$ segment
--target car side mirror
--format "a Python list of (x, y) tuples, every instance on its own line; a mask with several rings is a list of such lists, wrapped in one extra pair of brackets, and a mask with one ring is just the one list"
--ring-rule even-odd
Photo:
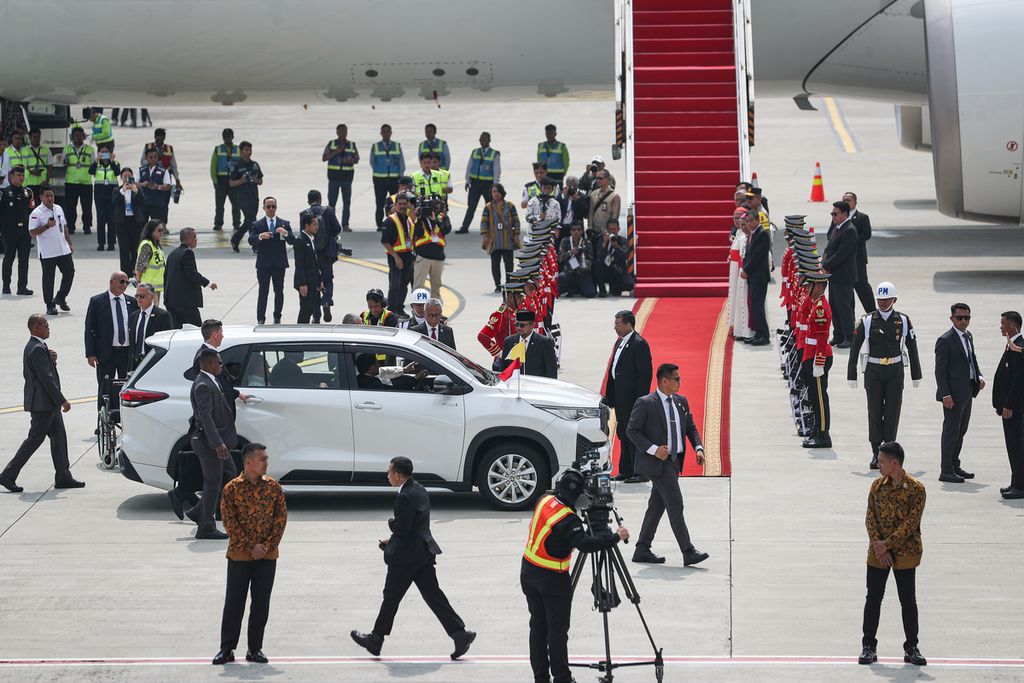
[(441, 374), (435, 377), (433, 381), (433, 389), (435, 393), (446, 395), (462, 395), (470, 392), (470, 387), (466, 385), (455, 383), (449, 376)]

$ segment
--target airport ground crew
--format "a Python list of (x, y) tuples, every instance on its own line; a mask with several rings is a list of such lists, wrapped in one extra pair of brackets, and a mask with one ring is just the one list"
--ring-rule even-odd
[(84, 142), (86, 132), (77, 124), (71, 131), (71, 142), (63, 149), (63, 164), (66, 169), (64, 206), (69, 232), (74, 233), (76, 229), (77, 217), (77, 206), (81, 204), (83, 233), (90, 234), (93, 223), (92, 209), (93, 189), (89, 170), (94, 161), (95, 153), (93, 147)]
[(25, 169), (25, 185), (38, 192), (38, 188), (48, 184), (53, 161), (49, 147), (41, 144), (41, 129), (34, 128), (29, 131), (29, 144), (23, 147), (20, 152), (23, 165)]
[(810, 284), (810, 313), (807, 323), (808, 328), (804, 341), (805, 346), (802, 361), (801, 373), (808, 390), (808, 396), (812, 409), (812, 426), (809, 430), (810, 436), (801, 444), (806, 448), (830, 448), (832, 444), (829, 434), (830, 422), (830, 410), (828, 394), (828, 374), (832, 364), (832, 348), (829, 342), (829, 332), (832, 320), (831, 309), (828, 302), (823, 296), (829, 277), (828, 272), (807, 273), (806, 279)]
[(530, 199), (541, 194), (541, 183), (547, 175), (545, 163), (539, 162), (534, 162), (532, 166), (534, 176), (534, 180), (524, 185), (521, 201), (521, 208), (526, 209)]
[(472, 151), (466, 171), (465, 188), (468, 193), (467, 208), (461, 228), (456, 232), (464, 234), (468, 232), (480, 199), (484, 199), (485, 204), (491, 196), (491, 186), (500, 183), (501, 168), (500, 163), (500, 152), (490, 147), (491, 137), (488, 132), (482, 132), (479, 139), (480, 146)]
[(897, 436), (903, 396), (905, 365), (909, 361), (912, 382), (915, 387), (919, 386), (923, 376), (916, 341), (916, 335), (909, 317), (893, 309), (897, 296), (896, 286), (889, 282), (881, 282), (876, 289), (877, 309), (865, 315), (858, 323), (850, 351), (847, 378), (852, 389), (857, 387), (857, 364), (859, 359), (863, 369), (867, 404), (869, 441), (872, 449), (871, 469), (878, 469), (878, 450), (881, 443), (895, 441)]
[(0, 235), (3, 239), (4, 249), (2, 268), (2, 278), (3, 294), (10, 294), (13, 265), (16, 258), (18, 262), (17, 288), (16, 294), (30, 297), (34, 292), (28, 289), (28, 277), (29, 255), (32, 242), (28, 227), (30, 214), (36, 206), (35, 197), (32, 190), (24, 186), (25, 173), (22, 166), (13, 166), (9, 175), (10, 185), (0, 190)]
[(213, 229), (217, 231), (223, 230), (225, 200), (230, 199), (233, 230), (238, 231), (241, 224), (241, 212), (230, 192), (229, 177), (232, 165), (240, 156), (239, 146), (233, 143), (234, 132), (230, 127), (222, 130), (222, 144), (215, 146), (211, 155), (210, 174), (215, 190), (215, 213)]
[(408, 215), (408, 199), (400, 194), (396, 199), (394, 212), (385, 219), (380, 240), (387, 254), (389, 287), (387, 300), (389, 310), (394, 314), (404, 317), (404, 305), (406, 296), (413, 279), (414, 270), (413, 239), (413, 224)]
[(111, 130), (111, 122), (109, 118), (105, 116), (99, 108), (94, 107), (89, 110), (88, 119), (92, 125), (91, 135), (93, 144), (97, 149), (101, 146), (105, 146), (112, 152), (114, 151), (115, 143)]
[(547, 170), (547, 175), (552, 177), (560, 184), (569, 168), (570, 161), (568, 149), (565, 144), (557, 140), (557, 127), (553, 124), (548, 124), (545, 128), (546, 140), (537, 144), (537, 162), (544, 163)]
[[(386, 216), (390, 216), (394, 212), (395, 202), (399, 194), (412, 194), (414, 184), (411, 176), (400, 176), (398, 183), (398, 189), (386, 198), (384, 210)], [(413, 217), (415, 209), (410, 205), (408, 209), (410, 217)]]
[(440, 167), (446, 170), (450, 170), (451, 162), (451, 156), (448, 144), (445, 140), (436, 137), (437, 129), (434, 124), (428, 123), (425, 127), (425, 133), (426, 139), (419, 144), (418, 153), (420, 160), (428, 153), (437, 154), (440, 162)]
[(105, 250), (114, 251), (116, 243), (116, 230), (113, 223), (113, 194), (119, 190), (119, 178), (121, 171), (120, 165), (112, 159), (112, 153), (103, 145), (98, 151), (95, 159), (89, 168), (88, 172), (93, 182), (92, 186), (96, 212), (96, 227), (99, 252)]
[(384, 209), (385, 201), (388, 195), (397, 192), (399, 178), (405, 174), (405, 161), (400, 143), (391, 140), (392, 130), (391, 125), (383, 124), (380, 131), (382, 139), (374, 144), (371, 149), (370, 163), (372, 172), (375, 200), (376, 206), (374, 219), (378, 231), (383, 230), (385, 213)]
[(421, 203), (427, 197), (435, 195), (443, 198), (445, 185), (442, 180), (442, 174), (434, 171), (432, 166), (435, 156), (433, 152), (428, 152), (419, 159), (420, 168), (411, 175), (413, 185), (412, 192)]
[(158, 160), (161, 166), (175, 178), (175, 187), (182, 188), (181, 181), (176, 158), (174, 153), (173, 146), (165, 143), (166, 135), (166, 130), (162, 128), (156, 128), (154, 132), (154, 141), (145, 144), (140, 161), (140, 168), (147, 163), (147, 154), (149, 150), (155, 150), (158, 155)]
[(352, 232), (349, 224), (352, 190), (352, 185), (354, 177), (354, 166), (359, 163), (359, 154), (355, 143), (347, 139), (347, 125), (339, 124), (336, 128), (336, 138), (328, 142), (322, 154), (322, 161), (327, 164), (328, 187), (328, 205), (335, 210), (337, 201), (340, 190), (343, 206), (341, 218), (342, 232)]

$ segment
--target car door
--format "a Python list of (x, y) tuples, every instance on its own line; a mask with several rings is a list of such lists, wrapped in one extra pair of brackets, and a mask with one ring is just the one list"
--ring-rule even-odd
[(237, 424), (239, 435), (250, 441), (257, 441), (267, 446), (270, 457), (268, 473), (285, 484), (333, 485), (351, 482), (353, 468), (352, 413), (349, 393), (341, 380), (341, 345), (299, 344), (254, 345), (239, 381), (239, 389), (252, 398), (239, 410)]
[[(390, 459), (401, 454), (413, 460), (416, 478), (422, 482), (437, 481), (459, 481), (465, 446), (465, 396), (437, 394), (432, 389), (432, 379), (442, 373), (456, 380), (456, 375), (434, 360), (408, 349), (382, 345), (345, 344), (352, 407), (355, 480), (382, 481)], [(399, 358), (404, 364), (417, 363), (417, 370), (426, 370), (426, 375), (418, 384), (411, 374), (392, 381), (392, 385), (370, 389), (360, 388), (356, 375), (356, 360), (361, 354), (382, 355)]]

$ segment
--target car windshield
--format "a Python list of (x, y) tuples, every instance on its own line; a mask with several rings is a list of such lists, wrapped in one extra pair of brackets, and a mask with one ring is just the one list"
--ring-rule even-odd
[(495, 385), (498, 380), (498, 375), (493, 371), (486, 369), (447, 346), (439, 342), (426, 337), (423, 337), (415, 343), (419, 346), (429, 346), (441, 352), (448, 358), (459, 365), (468, 372), (479, 382), (486, 385)]

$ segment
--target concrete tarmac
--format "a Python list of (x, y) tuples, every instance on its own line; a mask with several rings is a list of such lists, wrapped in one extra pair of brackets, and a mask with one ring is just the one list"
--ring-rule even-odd
[[(869, 673), (893, 680), (1019, 680), (1024, 673), (1019, 581), (1021, 501), (1002, 502), (997, 490), (1009, 480), (1000, 427), (985, 390), (978, 398), (963, 460), (978, 478), (960, 487), (937, 483), (940, 411), (934, 400), (931, 348), (954, 297), (971, 303), (981, 368), (990, 381), (1002, 346), (997, 328), (1000, 311), (1020, 306), (1008, 294), (1019, 282), (1017, 227), (977, 225), (945, 218), (934, 210), (930, 157), (898, 148), (890, 106), (840, 101), (857, 152), (843, 151), (826, 112), (799, 112), (789, 100), (761, 100), (754, 163), (777, 223), (788, 213), (809, 213), (810, 224), (827, 228), (828, 204), (806, 204), (814, 161), (822, 161), (828, 198), (854, 189), (877, 231), (870, 245), (872, 282), (890, 278), (904, 293), (896, 307), (913, 317), (926, 374), (921, 389), (907, 387), (900, 438), (908, 450), (908, 471), (924, 480), (930, 496), (924, 519), (925, 558), (918, 575), (922, 650), (932, 663), (924, 670), (902, 665), (899, 605), (891, 583), (879, 635), (882, 664), (857, 668), (864, 589), (864, 506), (871, 478), (863, 391), (844, 384), (845, 352), (839, 352), (832, 374), (833, 450), (804, 451), (795, 436), (774, 348), (736, 348), (732, 384), (732, 479), (683, 479), (688, 525), (709, 562), (685, 569), (665, 527), (654, 547), (669, 559), (663, 566), (629, 565), (656, 643), (665, 649), (667, 681), (860, 680)], [(292, 494), (266, 640), (270, 665), (208, 666), (217, 648), (224, 581), (224, 544), (192, 539), (193, 526), (173, 518), (164, 494), (100, 469), (93, 435), (95, 375), (84, 361), (82, 330), (87, 296), (103, 290), (117, 259), (78, 234), (72, 312), (54, 320), (52, 339), (67, 396), (84, 399), (66, 417), (75, 475), (89, 484), (83, 491), (54, 491), (46, 450), (36, 454), (19, 479), (25, 493), (0, 495), (0, 582), (8, 587), (0, 611), (0, 677), (20, 681), (311, 680), (529, 681), (526, 608), (517, 580), (528, 514), (492, 512), (476, 494), (433, 494), (434, 533), (444, 551), (437, 564), (441, 585), (478, 639), (464, 662), (448, 662), (451, 644), (417, 595), (406, 598), (380, 660), (371, 659), (347, 637), (350, 629), (369, 630), (378, 607), (384, 572), (375, 540), (385, 534), (393, 493)], [(310, 187), (327, 190), (319, 154), (337, 122), (347, 122), (364, 158), (356, 179), (353, 233), (344, 237), (362, 263), (338, 264), (336, 314), (361, 311), (366, 288), (386, 285), (379, 239), (369, 226), (373, 207), (366, 160), (380, 121), (389, 120), (410, 161), (425, 122), (433, 119), (452, 148), (457, 179), (481, 129), (489, 130), (502, 153), (505, 185), (517, 197), (545, 122), (557, 122), (578, 166), (593, 153), (607, 155), (614, 119), (609, 101), (392, 106), (383, 111), (346, 106), (152, 110), (180, 157), (186, 192), (181, 205), (171, 207), (171, 227), (200, 227), (199, 269), (221, 286), (208, 296), (204, 313), (234, 324), (254, 321), (255, 293), (251, 253), (232, 254), (223, 235), (211, 234), (209, 156), (223, 126), (234, 127), (237, 141), (250, 138), (284, 217), (295, 218)], [(474, 336), (498, 302), (475, 231), (451, 238), (444, 282), (452, 291), (452, 322), (460, 349), (479, 362), (487, 358)], [(557, 304), (566, 341), (561, 377), (597, 390), (613, 340), (612, 315), (633, 300), (570, 300)], [(27, 431), (28, 416), (21, 412), (21, 358), (27, 314), (43, 310), (36, 298), (3, 297), (0, 339), (10, 358), (0, 376), (0, 436), (8, 458)], [(576, 596), (570, 649), (581, 661), (595, 661), (603, 646), (601, 619), (583, 589)], [(651, 648), (632, 607), (626, 603), (610, 614), (614, 654), (625, 661), (649, 656)], [(620, 485), (615, 497), (628, 528), (638, 534), (649, 488)], [(135, 166), (148, 129), (116, 130), (119, 151)], [(650, 667), (617, 670), (616, 681), (653, 681)], [(287, 286), (285, 321), (297, 314), (297, 295)], [(40, 292), (38, 263), (32, 263), (31, 287)], [(593, 673), (576, 670), (578, 681), (592, 680)]]

